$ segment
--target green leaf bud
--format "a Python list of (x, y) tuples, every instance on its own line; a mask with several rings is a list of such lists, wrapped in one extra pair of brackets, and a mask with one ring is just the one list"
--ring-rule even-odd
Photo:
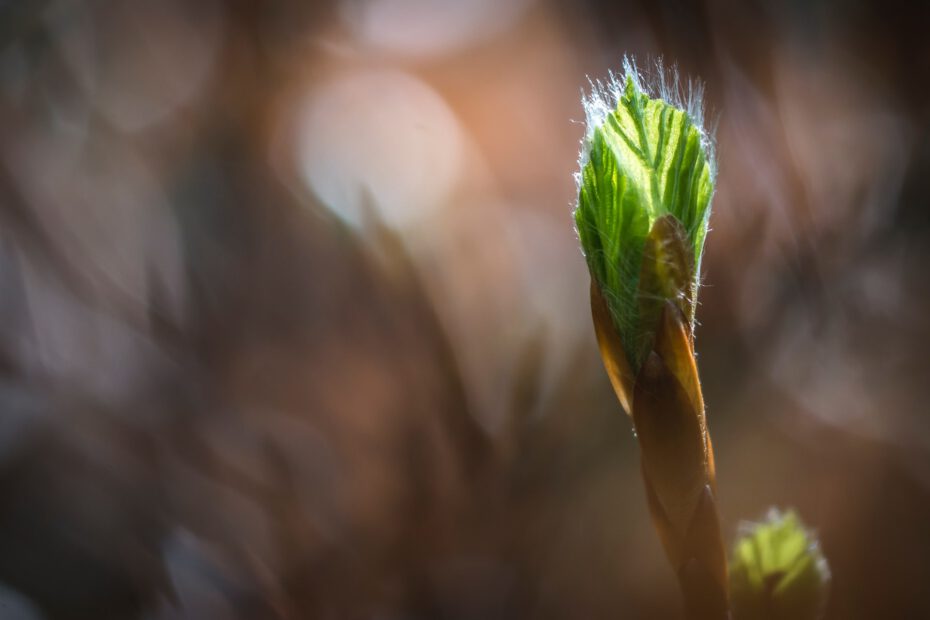
[(794, 512), (782, 513), (772, 508), (763, 523), (744, 525), (741, 537), (736, 542), (730, 568), (730, 584), (732, 608), (735, 620), (816, 620), (822, 616), (829, 588), (830, 574), (828, 565), (820, 550), (816, 537), (804, 527)]

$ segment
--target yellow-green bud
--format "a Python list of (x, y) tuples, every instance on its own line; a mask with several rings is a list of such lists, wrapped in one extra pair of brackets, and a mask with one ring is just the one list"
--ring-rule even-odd
[(764, 523), (744, 525), (743, 534), (736, 543), (730, 569), (731, 602), (734, 620), (816, 620), (822, 616), (829, 588), (830, 572), (826, 561), (820, 550), (816, 537), (804, 527), (794, 512), (782, 513), (772, 508)]

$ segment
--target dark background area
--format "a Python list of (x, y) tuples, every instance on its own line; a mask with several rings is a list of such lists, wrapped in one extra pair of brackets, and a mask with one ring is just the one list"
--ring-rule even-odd
[(90, 618), (299, 619), (678, 618), (677, 586), (648, 519), (631, 425), (614, 398), (598, 357), (588, 307), (588, 277), (571, 221), (586, 76), (602, 79), (630, 53), (645, 67), (656, 57), (705, 82), (709, 117), (717, 120), (718, 184), (704, 264), (697, 347), (715, 450), (725, 537), (774, 506), (793, 507), (818, 532), (833, 573), (830, 619), (930, 617), (930, 363), (930, 217), (930, 54), (928, 5), (917, 2), (557, 2), (544, 0), (98, 1), (0, 1), (0, 618), (14, 620)]

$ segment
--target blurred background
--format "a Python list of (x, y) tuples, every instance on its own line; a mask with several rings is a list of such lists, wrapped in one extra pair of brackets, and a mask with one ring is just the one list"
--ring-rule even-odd
[(704, 265), (697, 344), (716, 456), (725, 537), (772, 506), (794, 507), (818, 533), (834, 574), (830, 619), (930, 617), (930, 361), (930, 217), (930, 57), (928, 4), (897, 1), (744, 2), (491, 0), (2, 1), (0, 8), (0, 617), (6, 619), (505, 619), (679, 618), (677, 585), (649, 522), (631, 426), (613, 396), (596, 350), (588, 305), (588, 276), (572, 226), (583, 89), (632, 53), (644, 64), (656, 56), (705, 81), (709, 116), (718, 120), (719, 179)]

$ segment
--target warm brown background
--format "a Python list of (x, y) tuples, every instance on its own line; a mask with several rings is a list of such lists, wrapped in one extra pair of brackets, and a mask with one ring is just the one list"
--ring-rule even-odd
[(706, 82), (710, 118), (716, 118), (720, 174), (705, 262), (697, 345), (717, 460), (725, 535), (774, 506), (793, 507), (818, 531), (835, 576), (828, 618), (930, 618), (930, 286), (930, 54), (928, 10), (922, 2), (584, 2), (533, 0), (127, 1), (87, 2), (0, 1), (0, 617), (6, 619), (511, 619), (676, 618), (679, 596), (647, 517), (630, 425), (615, 402), (597, 356), (587, 306), (587, 275), (570, 220), (586, 76), (602, 77), (629, 52), (644, 62), (657, 55)]

